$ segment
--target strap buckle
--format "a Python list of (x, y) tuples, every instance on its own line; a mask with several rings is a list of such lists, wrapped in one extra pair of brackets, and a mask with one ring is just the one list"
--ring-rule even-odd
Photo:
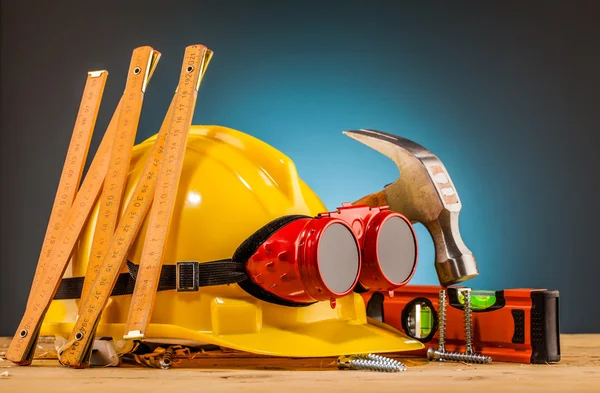
[(186, 262), (176, 262), (176, 292), (195, 292), (199, 290), (199, 263), (194, 261), (190, 261)]

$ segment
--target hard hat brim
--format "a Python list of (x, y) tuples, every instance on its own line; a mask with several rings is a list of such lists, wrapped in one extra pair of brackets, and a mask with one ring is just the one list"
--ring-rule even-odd
[[(272, 356), (293, 357), (331, 357), (346, 354), (377, 353), (415, 351), (424, 348), (423, 344), (391, 327), (375, 320), (369, 319), (368, 323), (357, 324), (353, 321), (330, 320), (286, 329), (270, 326), (264, 326), (260, 333), (221, 335), (216, 335), (209, 332), (195, 331), (178, 326), (163, 324), (151, 324), (147, 331), (148, 341), (161, 343), (189, 345), (211, 344), (246, 352)], [(73, 323), (43, 324), (41, 336), (55, 335), (67, 337), (72, 329)], [(122, 335), (124, 324), (99, 324), (97, 337), (104, 336), (112, 337), (117, 343)]]

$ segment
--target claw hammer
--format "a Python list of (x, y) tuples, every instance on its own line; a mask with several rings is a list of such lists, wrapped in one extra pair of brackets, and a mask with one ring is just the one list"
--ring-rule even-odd
[(344, 131), (345, 135), (366, 145), (385, 155), (397, 164), (401, 176), (394, 182), (386, 186), (383, 190), (359, 199), (353, 205), (364, 204), (373, 207), (387, 205), (389, 209), (405, 215), (409, 220), (423, 224), (432, 236), (436, 255), (435, 266), (440, 284), (446, 286), (466, 281), (478, 275), (477, 263), (472, 253), (465, 245), (460, 235), (458, 221), (461, 203), (448, 173), (441, 161), (431, 152), (413, 141), (394, 135), (374, 130), (363, 129), (358, 131)]

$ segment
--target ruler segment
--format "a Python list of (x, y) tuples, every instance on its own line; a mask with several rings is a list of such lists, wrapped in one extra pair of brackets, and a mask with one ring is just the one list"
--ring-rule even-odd
[(30, 292), (30, 298), (35, 292), (38, 284), (41, 279), (46, 263), (58, 238), (79, 187), (99, 109), (109, 71), (103, 70), (88, 72), (85, 85), (72, 136), (68, 148), (48, 224)]
[(20, 365), (31, 365), (40, 328), (46, 313), (57, 290), (77, 241), (105, 182), (109, 166), (112, 161), (112, 152), (120, 134), (125, 129), (132, 127), (132, 121), (137, 126), (134, 110), (137, 101), (135, 87), (144, 92), (159, 58), (160, 54), (149, 47), (143, 47), (135, 49), (132, 59), (132, 71), (135, 75), (135, 83), (131, 83), (129, 78), (125, 91), (129, 94), (122, 97), (96, 155), (70, 209), (64, 226), (49, 256), (39, 281), (34, 291), (25, 313), (9, 349), (6, 354), (6, 358)]
[(97, 275), (85, 297), (80, 304), (78, 315), (73, 329), (67, 343), (59, 351), (59, 360), (61, 364), (75, 368), (88, 368), (96, 329), (102, 312), (116, 283), (117, 278), (152, 202), (156, 186), (156, 177), (160, 167), (168, 128), (172, 114), (174, 101), (172, 101), (152, 149), (151, 155), (147, 159), (142, 175), (139, 180), (120, 220), (116, 231), (111, 240)]
[(116, 131), (118, 117), (117, 114), (121, 104), (120, 102), (113, 116), (81, 186), (68, 213), (62, 230), (55, 243), (52, 251), (47, 260), (44, 270), (40, 276), (35, 292), (31, 294), (23, 317), (5, 356), (9, 360), (20, 365), (29, 365), (33, 359), (39, 331), (46, 312), (57, 290), (77, 240), (101, 190), (110, 159), (110, 152)]
[(158, 61), (160, 54), (148, 45), (134, 49), (129, 68), (125, 90), (123, 95), (115, 141), (113, 143), (108, 171), (100, 199), (100, 208), (95, 227), (87, 270), (84, 281), (82, 293), (88, 292), (102, 262), (105, 253), (117, 224), (131, 156), (142, 107), (144, 93), (148, 82), (148, 76), (152, 74)]
[(186, 48), (178, 86), (174, 101), (174, 112), (168, 129), (162, 161), (157, 177), (157, 186), (152, 207), (149, 218), (148, 228), (144, 243), (140, 265), (127, 321), (124, 339), (138, 339), (143, 338), (151, 317), (157, 289), (172, 217), (181, 173), (183, 165), (185, 150), (196, 103), (199, 86), (212, 56), (212, 51), (201, 45), (194, 45)]

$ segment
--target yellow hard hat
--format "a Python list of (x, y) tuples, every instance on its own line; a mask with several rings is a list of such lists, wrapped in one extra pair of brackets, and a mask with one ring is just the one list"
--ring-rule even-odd
[[(150, 324), (145, 333), (144, 341), (193, 345), (205, 343), (266, 355), (303, 357), (333, 356), (356, 353), (409, 351), (423, 348), (422, 344), (390, 327), (373, 320), (367, 321), (364, 300), (348, 287), (337, 285), (347, 277), (357, 276), (358, 262), (350, 258), (347, 264), (340, 262), (340, 272), (330, 273), (324, 286), (339, 295), (333, 302), (317, 295), (301, 294), (298, 301), (269, 294), (247, 280), (235, 279), (236, 272), (217, 271), (227, 276), (224, 282), (218, 278), (204, 285), (197, 286), (206, 276), (207, 268), (224, 266), (220, 261), (231, 262), (233, 254), (246, 252), (248, 258), (263, 241), (256, 238), (280, 228), (287, 223), (326, 212), (326, 208), (316, 195), (299, 177), (292, 161), (273, 147), (244, 133), (220, 126), (193, 126), (189, 137), (174, 214), (166, 246), (162, 279), (177, 279), (176, 290), (161, 290), (160, 283)], [(139, 264), (147, 225), (146, 219), (121, 274), (125, 281), (116, 286), (124, 290), (111, 296), (98, 326), (97, 336), (112, 337), (119, 348), (125, 345), (123, 338), (131, 297), (129, 277)], [(57, 296), (51, 305), (41, 331), (42, 336), (68, 336), (72, 329), (80, 300)], [(65, 277), (85, 277), (98, 208), (96, 206), (72, 259), (71, 266)], [(141, 174), (154, 142), (155, 136), (134, 147), (125, 197), (126, 204)], [(343, 224), (330, 236), (337, 241), (352, 241), (344, 233)], [(188, 275), (178, 282), (184, 271)]]

